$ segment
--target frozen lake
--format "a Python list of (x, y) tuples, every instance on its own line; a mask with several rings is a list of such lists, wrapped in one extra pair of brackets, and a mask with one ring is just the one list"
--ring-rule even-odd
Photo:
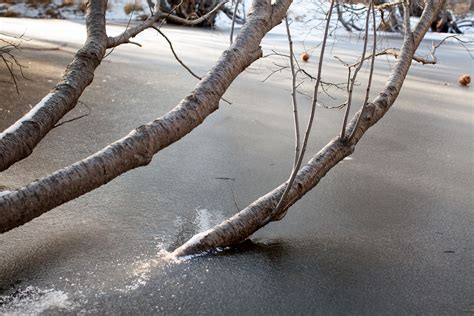
[[(159, 153), (149, 166), (131, 171), (99, 189), (62, 206), (21, 227), (0, 235), (0, 313), (183, 314), (253, 314), (264, 315), (316, 314), (458, 314), (474, 312), (473, 109), (473, 89), (458, 87), (457, 78), (465, 72), (473, 74), (473, 59), (460, 47), (449, 43), (438, 50), (439, 65), (431, 66), (413, 65), (399, 99), (381, 122), (367, 133), (352, 156), (333, 169), (314, 190), (291, 208), (285, 220), (268, 225), (237, 249), (180, 262), (168, 259), (167, 253), (193, 235), (237, 212), (234, 200), (241, 208), (286, 180), (292, 164), (293, 137), (289, 74), (282, 72), (262, 83), (274, 66), (271, 62), (286, 63), (275, 56), (258, 61), (235, 81), (225, 96), (233, 105), (224, 104), (189, 136)], [(174, 60), (165, 41), (149, 30), (136, 39), (144, 46), (118, 47), (99, 67), (94, 81), (80, 99), (90, 110), (89, 116), (54, 129), (35, 150), (31, 156), (0, 175), (0, 185), (15, 188), (87, 156), (175, 106), (197, 83)], [(59, 50), (23, 50), (18, 56), (27, 67), (26, 74), (32, 81), (20, 80), (20, 97), (9, 85), (1, 83), (0, 131), (6, 128), (51, 90), (83, 38), (81, 22), (16, 19), (0, 19), (0, 28), (38, 39), (24, 46), (56, 47), (58, 43), (68, 43)], [(227, 33), (167, 26), (166, 31), (181, 58), (196, 72), (203, 75), (229, 43)], [(357, 36), (338, 35), (335, 45), (330, 48), (323, 76), (326, 81), (343, 82), (346, 77), (345, 69), (332, 55), (354, 61), (362, 43)], [(313, 133), (307, 153), (314, 153), (339, 132), (343, 111), (318, 108)], [(393, 59), (378, 58), (372, 96), (382, 87)], [(270, 35), (263, 44), (264, 52), (288, 50), (283, 34)], [(316, 55), (317, 37), (296, 43), (296, 53), (306, 49)], [(396, 35), (381, 39), (383, 47), (398, 46), (401, 41)], [(302, 118), (308, 112), (309, 101), (300, 95)], [(67, 118), (89, 112), (81, 104)], [(317, 65), (315, 55), (305, 67), (314, 72)], [(355, 98), (360, 101), (365, 90), (363, 84)], [(426, 53), (432, 42), (425, 42), (421, 54)], [(338, 104), (326, 96), (324, 102)], [(54, 42), (43, 42), (52, 35)]]

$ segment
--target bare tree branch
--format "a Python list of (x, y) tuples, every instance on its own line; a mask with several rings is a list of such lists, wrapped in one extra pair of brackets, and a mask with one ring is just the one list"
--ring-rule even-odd
[(19, 91), (17, 82), (16, 77), (13, 71), (13, 67), (12, 63), (8, 60), (2, 55), (0, 55), (0, 57), (5, 65), (10, 75), (11, 80), (12, 79), (14, 87), (15, 87), (17, 94), (19, 94)]
[[(370, 56), (366, 56), (364, 60), (370, 59), (374, 56), (376, 57), (385, 55), (389, 55), (394, 57), (398, 59), (400, 57), (401, 53), (400, 49), (396, 48), (387, 48), (375, 53), (375, 55), (373, 54), (368, 55)], [(437, 61), (434, 59), (431, 60), (420, 56), (418, 55), (413, 55), (412, 60), (424, 65), (431, 64), (436, 64)], [(353, 64), (349, 65), (349, 67), (354, 67), (360, 64), (361, 63), (360, 59), (359, 61)]]
[[(50, 93), (44, 98), (28, 113), (0, 135), (0, 171), (4, 170), (16, 162), (29, 156), (34, 148), (57, 123), (63, 116), (75, 107), (77, 100), (84, 90), (93, 81), (94, 71), (104, 57), (106, 48), (111, 48), (126, 43), (130, 43), (130, 38), (152, 25), (157, 19), (166, 17), (166, 14), (157, 15), (115, 37), (107, 37), (105, 30), (105, 12), (106, 0), (89, 1), (86, 22), (88, 36), (84, 47), (78, 51), (73, 60), (68, 66), (62, 79)], [(188, 25), (200, 24), (208, 15), (202, 17), (195, 20), (187, 20)], [(227, 0), (223, 0), (209, 14), (217, 11)], [(8, 67), (10, 72), (12, 67)]]
[[(374, 5), (375, 9), (380, 10), (380, 11), (388, 9), (394, 7), (398, 6), (403, 3), (403, 0), (398, 0), (394, 1), (388, 2), (378, 5)], [(375, 28), (375, 25), (374, 26)]]
[[(123, 138), (111, 144), (96, 154), (18, 189), (0, 195), (0, 232), (4, 232), (23, 224), (57, 206), (94, 189), (108, 182), (127, 171), (149, 163), (154, 154), (183, 137), (201, 123), (209, 115), (218, 108), (219, 99), (237, 76), (262, 54), (259, 44), (266, 32), (279, 23), (285, 15), (291, 0), (278, 0), (272, 5), (270, 1), (254, 0), (249, 18), (232, 46), (224, 52), (219, 60), (206, 77), (201, 80), (193, 91), (172, 110), (160, 118), (139, 127)], [(347, 134), (351, 135), (350, 139), (335, 138), (328, 144), (297, 172), (292, 181), (283, 184), (259, 199), (228, 220), (205, 232), (198, 234), (174, 252), (175, 256), (183, 256), (239, 243), (257, 230), (271, 221), (280, 219), (289, 207), (315, 186), (326, 173), (345, 157), (351, 154), (366, 131), (385, 115), (397, 98), (407, 74), (414, 54), (432, 20), (437, 14), (433, 0), (429, 0), (414, 31), (406, 36), (396, 65), (392, 71), (385, 87), (377, 97), (361, 109), (352, 119), (347, 127)], [(324, 44), (322, 48), (313, 98), (312, 113), (305, 137), (306, 142), (310, 131), (318, 94), (318, 88), (321, 84), (321, 74)], [(299, 157), (299, 163), (304, 155), (303, 148)], [(45, 103), (49, 100), (50, 96), (46, 96)], [(285, 191), (289, 192), (282, 200)], [(92, 56), (97, 61), (100, 57)], [(277, 208), (282, 203), (282, 209)]]
[(470, 49), (464, 44), (469, 44), (474, 42), (474, 41), (470, 40), (465, 40), (461, 39), (458, 35), (452, 35), (444, 38), (438, 43), (436, 44), (432, 43), (432, 48), (430, 53), (432, 60), (428, 60), (420, 61), (419, 62), (426, 64), (426, 63), (435, 64), (437, 63), (436, 51), (446, 40), (451, 39), (455, 39), (466, 51), (470, 56), (472, 58), (473, 58), (472, 49)]
[[(366, 92), (364, 100), (362, 107), (361, 112), (364, 112), (366, 106), (370, 96), (370, 91), (374, 69), (375, 60), (377, 43), (377, 31), (375, 25), (376, 19), (375, 12), (375, 8), (372, 4), (372, 8), (373, 30), (373, 43), (370, 69), (369, 76), (367, 84)], [(355, 126), (352, 131), (350, 136), (349, 137), (349, 141), (350, 139), (351, 141), (354, 136), (355, 131), (357, 130), (360, 123), (360, 120), (361, 116), (358, 116), (357, 119)]]
[(64, 121), (57, 123), (53, 128), (53, 129), (61, 126), (65, 124), (67, 124), (73, 122), (82, 118), (85, 117), (89, 116), (91, 112), (91, 110), (88, 105), (80, 101), (78, 101), (78, 104), (82, 104), (87, 110), (87, 113), (85, 114), (80, 115)]
[(15, 56), (14, 52), (20, 50), (20, 45), (22, 44), (22, 40), (24, 40), (24, 34), (18, 36), (14, 36), (0, 33), (1, 36), (8, 38), (12, 38), (14, 40), (8, 40), (0, 37), (0, 42), (1, 42), (7, 45), (0, 46), (0, 57), (2, 60), (9, 73), (12, 82), (7, 82), (13, 84), (18, 95), (20, 94), (17, 79), (15, 72), (15, 66), (17, 67), (20, 73), (23, 78), (27, 79), (23, 72), (23, 68), (26, 67), (20, 63)]
[(233, 42), (234, 34), (234, 30), (237, 14), (238, 6), (240, 2), (240, 0), (237, 0), (235, 5), (232, 17), (231, 27), (230, 36), (229, 34), (230, 40), (230, 44), (234, 43)]
[[(163, 116), (134, 130), (128, 135), (87, 158), (22, 187), (0, 196), (0, 233), (19, 226), (64, 203), (90, 191), (108, 182), (131, 169), (146, 165), (150, 162), (154, 154), (185, 136), (204, 121), (206, 117), (218, 109), (220, 99), (235, 78), (253, 62), (262, 56), (260, 43), (265, 34), (282, 20), (292, 0), (281, 0), (273, 5), (266, 1), (255, 0), (250, 11), (252, 12), (232, 46), (225, 50), (216, 64), (210, 71), (197, 85), (195, 89), (172, 110)], [(50, 96), (45, 99), (49, 100)]]
[[(166, 35), (158, 28), (154, 26), (150, 26), (152, 28), (158, 32), (161, 36), (165, 38), (165, 39), (168, 43), (173, 55), (180, 65), (184, 68), (194, 77), (199, 80), (203, 79), (202, 78), (202, 77), (194, 73), (179, 57), (173, 47), (172, 43)], [(232, 103), (223, 97), (220, 99), (230, 105)]]
[[(286, 209), (288, 208), (320, 182), (322, 177), (339, 162), (354, 151), (356, 145), (369, 128), (381, 119), (394, 103), (400, 91), (411, 64), (412, 57), (433, 19), (445, 1), (439, 1), (435, 7), (433, 0), (427, 0), (423, 13), (415, 30), (404, 42), (399, 60), (390, 75), (385, 87), (378, 96), (361, 111), (356, 114), (348, 125), (348, 134), (352, 134), (359, 116), (362, 116), (353, 137), (349, 140), (344, 141), (339, 137), (335, 138), (322, 149), (304, 166), (299, 171), (284, 203)], [(220, 224), (204, 232), (197, 234), (172, 253), (176, 256), (185, 256), (204, 252), (233, 245), (244, 240), (260, 228), (268, 223), (287, 186), (286, 182), (260, 198), (238, 213)]]
[(294, 157), (293, 168), (297, 167), (297, 163), (300, 151), (300, 130), (299, 125), (297, 104), (296, 91), (297, 90), (296, 83), (296, 71), (295, 71), (293, 45), (288, 19), (287, 15), (285, 18), (285, 24), (286, 28), (289, 47), (289, 51), (290, 55), (289, 57), (291, 73), (292, 77), (292, 85), (291, 83), (292, 91), (291, 91), (293, 110), (294, 123), (295, 137), (295, 152)]
[(73, 60), (67, 67), (62, 79), (48, 95), (44, 98), (27, 114), (13, 125), (0, 134), (0, 171), (4, 170), (16, 162), (30, 155), (33, 149), (64, 115), (73, 108), (84, 89), (93, 81), (94, 71), (104, 56), (107, 40), (105, 29), (105, 18), (106, 0), (88, 1), (88, 13), (86, 18), (87, 38), (85, 45), (77, 52)]
[[(369, 1), (369, 7), (367, 13), (365, 25), (365, 29), (364, 42), (361, 60), (354, 71), (352, 78), (350, 78), (350, 82), (348, 82), (348, 95), (346, 103), (347, 106), (346, 109), (342, 126), (341, 135), (341, 139), (345, 139), (345, 134), (346, 126), (352, 101), (353, 91), (355, 81), (358, 73), (362, 67), (366, 52), (368, 40), (369, 25), (370, 15), (370, 10), (373, 5), (373, 0)], [(349, 77), (350, 75), (350, 68), (349, 66)]]
[(128, 29), (124, 32), (118, 35), (113, 37), (109, 37), (107, 43), (107, 48), (111, 48), (119, 45), (129, 43), (130, 38), (134, 37), (146, 29), (151, 27), (156, 22), (161, 19), (168, 19), (178, 23), (191, 26), (199, 24), (205, 20), (211, 15), (218, 11), (229, 0), (223, 0), (216, 5), (211, 11), (197, 19), (188, 20), (172, 15), (171, 12), (166, 14), (165, 13), (157, 12), (146, 20), (139, 24), (134, 27)]
[(267, 222), (273, 219), (280, 220), (286, 215), (285, 199), (292, 187), (304, 156), (311, 131), (315, 114), (318, 96), (318, 92), (321, 81), (321, 76), (324, 59), (325, 50), (330, 26), (330, 22), (335, 1), (336, 0), (331, 0), (330, 6), (327, 15), (326, 25), (321, 48), (320, 57), (318, 65), (318, 71), (314, 89), (312, 105), (310, 114), (302, 145), (296, 165), (294, 166), (285, 189), (280, 199), (270, 217), (266, 220)]
[(180, 63), (182, 67), (186, 69), (192, 76), (199, 80), (203, 79), (202, 78), (194, 73), (178, 56), (175, 51), (173, 47), (172, 43), (164, 33), (159, 29), (153, 26), (151, 27), (158, 32), (168, 43), (175, 59)]

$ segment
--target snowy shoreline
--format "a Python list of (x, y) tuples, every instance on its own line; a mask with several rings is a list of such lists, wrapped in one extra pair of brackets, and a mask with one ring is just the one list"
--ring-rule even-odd
[[(4, 3), (0, 4), (0, 12), (7, 10), (13, 12), (12, 17), (49, 19), (59, 18), (74, 21), (84, 21), (85, 17), (85, 8), (79, 0), (74, 0), (67, 2), (63, 0), (51, 0), (51, 4), (45, 5), (39, 4), (33, 5), (25, 3), (10, 4)], [(321, 22), (325, 19), (325, 13), (328, 8), (328, 3), (319, 1), (295, 0), (291, 6), (288, 15), (292, 23), (292, 31), (296, 40), (302, 40), (310, 34), (317, 34), (322, 31), (323, 26)], [(106, 15), (107, 21), (111, 24), (116, 25), (132, 23), (138, 23), (149, 15), (149, 10), (146, 0), (109, 0)], [(221, 12), (216, 18), (214, 28), (221, 31), (228, 31), (231, 27), (231, 21), (226, 15)], [(429, 32), (426, 38), (430, 40), (441, 40), (452, 33), (437, 33)], [(279, 24), (270, 34), (286, 34), (285, 28)], [(465, 36), (474, 36), (474, 26), (462, 28)], [(134, 3), (139, 10), (127, 14), (124, 7)], [(335, 13), (331, 25), (333, 28), (338, 27), (342, 30), (342, 26), (337, 21)], [(471, 11), (464, 19), (474, 21), (474, 11)], [(247, 11), (250, 5), (250, 0), (244, 0), (244, 7)], [(417, 18), (412, 18), (412, 26), (416, 23)], [(385, 35), (394, 35), (391, 33), (379, 33)], [(0, 27), (3, 31), (3, 22)], [(359, 19), (363, 20), (363, 16)]]

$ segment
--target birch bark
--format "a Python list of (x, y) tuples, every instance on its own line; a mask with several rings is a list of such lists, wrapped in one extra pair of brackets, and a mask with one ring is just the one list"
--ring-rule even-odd
[(32, 110), (10, 127), (0, 134), (0, 171), (5, 170), (13, 164), (29, 156), (34, 148), (65, 114), (74, 108), (78, 99), (84, 90), (93, 80), (95, 70), (99, 65), (106, 51), (107, 39), (105, 28), (105, 20), (106, 0), (90, 0), (88, 4), (88, 11), (86, 19), (87, 37), (85, 44), (76, 54), (73, 60), (67, 67), (61, 80), (49, 94), (34, 106)]
[[(347, 128), (347, 134), (353, 136), (349, 139), (335, 138), (322, 149), (305, 165), (298, 171), (292, 186), (286, 197), (281, 212), (285, 211), (305, 194), (315, 187), (326, 174), (331, 169), (343, 159), (353, 153), (357, 144), (367, 130), (382, 118), (394, 103), (401, 89), (409, 69), (416, 50), (430, 26), (431, 22), (437, 15), (438, 10), (444, 5), (444, 1), (439, 1), (428, 0), (420, 20), (414, 32), (407, 32), (401, 51), (399, 60), (392, 71), (384, 88), (374, 100), (357, 112), (351, 120)], [(246, 239), (259, 229), (274, 220), (272, 214), (280, 199), (285, 189), (286, 183), (284, 183), (258, 199), (235, 215), (216, 226), (204, 232), (197, 234), (173, 252), (174, 255), (180, 257), (199, 253), (236, 244)], [(361, 118), (357, 124), (359, 115)], [(353, 129), (357, 126), (357, 130)]]
[(155, 22), (163, 18), (173, 19), (182, 24), (191, 25), (199, 24), (206, 19), (208, 15), (214, 14), (225, 4), (227, 0), (220, 2), (206, 15), (193, 20), (185, 20), (178, 17), (157, 13), (142, 23), (128, 29), (123, 33), (114, 37), (107, 37), (105, 26), (106, 24), (105, 18), (106, 0), (89, 0), (87, 6), (87, 15), (86, 19), (87, 37), (85, 44), (76, 54), (73, 60), (67, 67), (61, 80), (49, 94), (33, 107), (31, 111), (21, 118), (17, 122), (0, 134), (0, 172), (7, 169), (15, 163), (29, 156), (36, 146), (57, 123), (61, 118), (75, 107), (80, 96), (93, 80), (95, 71), (104, 57), (106, 49), (118, 46), (122, 44), (130, 43), (130, 39), (146, 29), (152, 27)]
[(18, 189), (0, 196), (0, 234), (21, 225), (62, 204), (95, 189), (127, 171), (148, 164), (156, 153), (185, 136), (204, 121), (207, 116), (219, 108), (219, 100), (236, 77), (263, 54), (259, 43), (267, 32), (282, 21), (292, 0), (280, 0), (273, 4), (268, 0), (254, 0), (248, 18), (234, 44), (224, 51), (215, 65), (190, 94), (186, 97), (173, 109), (163, 116), (134, 130), (128, 135), (87, 158)]

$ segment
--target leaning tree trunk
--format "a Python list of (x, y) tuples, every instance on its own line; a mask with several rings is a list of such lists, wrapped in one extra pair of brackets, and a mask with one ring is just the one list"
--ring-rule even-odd
[(55, 88), (25, 115), (0, 134), (0, 172), (8, 168), (17, 162), (29, 156), (38, 144), (55, 126), (61, 118), (75, 107), (78, 100), (83, 92), (93, 80), (95, 70), (99, 65), (105, 54), (107, 48), (113, 48), (123, 44), (130, 43), (130, 39), (149, 28), (155, 28), (154, 23), (165, 18), (169, 21), (186, 25), (198, 25), (223, 7), (225, 1), (219, 2), (208, 14), (195, 19), (188, 20), (175, 16), (157, 12), (141, 23), (132, 27), (128, 27), (125, 32), (114, 37), (107, 37), (105, 23), (106, 0), (96, 1), (88, 1), (86, 21), (87, 37), (85, 44), (76, 54), (73, 60), (67, 67), (60, 82), (56, 84)]
[[(185, 98), (172, 110), (163, 116), (134, 130), (128, 135), (87, 158), (18, 189), (0, 193), (0, 234), (19, 226), (64, 203), (93, 190), (132, 169), (148, 164), (156, 153), (182, 138), (203, 122), (205, 118), (218, 109), (220, 99), (235, 78), (256, 60), (262, 56), (261, 42), (266, 33), (282, 21), (292, 0), (281, 0), (272, 5), (270, 1), (254, 0), (247, 21), (234, 42), (221, 56), (215, 65), (190, 94)], [(154, 18), (129, 29), (119, 36), (105, 39), (108, 47), (124, 43), (154, 22)]]
[[(304, 166), (298, 172), (291, 188), (284, 201), (285, 206), (282, 211), (287, 209), (319, 183), (322, 177), (339, 162), (353, 152), (357, 144), (367, 130), (381, 119), (390, 108), (397, 98), (406, 77), (416, 50), (437, 14), (439, 6), (434, 6), (433, 1), (429, 1), (425, 8), (422, 16), (414, 32), (406, 31), (403, 46), (400, 50), (399, 60), (390, 75), (385, 87), (373, 101), (363, 106), (361, 110), (357, 112), (349, 124), (346, 135), (352, 135), (347, 139), (335, 138), (319, 152)], [(179, 257), (196, 254), (215, 249), (234, 245), (243, 241), (259, 229), (272, 221), (281, 219), (274, 217), (274, 211), (278, 204), (285, 189), (286, 183), (284, 183), (260, 198), (238, 213), (220, 224), (204, 232), (197, 234), (183, 245), (175, 250), (172, 254)]]
[[(90, 191), (110, 181), (124, 172), (148, 164), (154, 154), (183, 137), (202, 122), (205, 118), (218, 108), (219, 100), (232, 82), (247, 66), (260, 57), (262, 53), (260, 43), (264, 35), (282, 20), (292, 0), (263, 1), (254, 0), (249, 18), (235, 41), (222, 55), (218, 62), (200, 82), (192, 93), (185, 98), (180, 104), (161, 118), (139, 127), (126, 136), (93, 155), (72, 165), (18, 189), (0, 194), (0, 233), (4, 232), (23, 224), (55, 207)], [(318, 183), (323, 176), (342, 159), (354, 151), (355, 146), (368, 129), (384, 116), (396, 99), (403, 84), (415, 52), (437, 11), (434, 7), (433, 0), (429, 0), (422, 16), (414, 32), (406, 32), (406, 37), (396, 66), (392, 72), (385, 87), (376, 99), (362, 108), (351, 121), (347, 130), (348, 139), (338, 137), (332, 141), (300, 169), (290, 190), (284, 201), (283, 212)], [(214, 228), (195, 237), (174, 252), (178, 256), (191, 254), (216, 248), (232, 245), (244, 240), (259, 228), (276, 219), (273, 213), (284, 189), (284, 184), (256, 201), (233, 217)], [(155, 21), (156, 16), (116, 37), (104, 39), (108, 47), (125, 43), (132, 37)], [(103, 20), (103, 6), (99, 5), (93, 10)], [(98, 55), (90, 57), (98, 59)]]
[(92, 81), (94, 77), (94, 71), (99, 65), (106, 51), (107, 39), (105, 28), (105, 19), (106, 1), (90, 1), (86, 20), (87, 38), (85, 44), (76, 54), (73, 60), (67, 67), (60, 82), (27, 114), (0, 134), (0, 172), (8, 168), (16, 162), (29, 156), (35, 147), (55, 125), (62, 117), (74, 108), (81, 94)]

